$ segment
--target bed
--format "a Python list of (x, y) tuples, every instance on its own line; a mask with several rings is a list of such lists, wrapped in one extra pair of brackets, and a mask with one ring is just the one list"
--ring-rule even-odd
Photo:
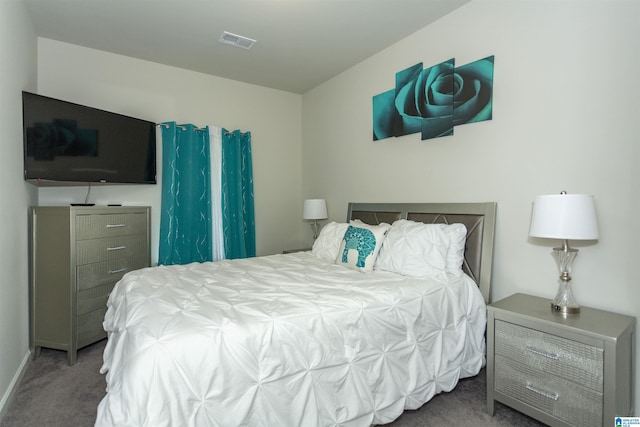
[(107, 393), (98, 408), (96, 426), (365, 426), (389, 423), (407, 409), (417, 409), (439, 392), (452, 390), (461, 378), (477, 375), (485, 363), (486, 304), (489, 300), (496, 203), (427, 204), (349, 203), (346, 223), (329, 222), (322, 230), (311, 251), (189, 265), (152, 267), (128, 273), (113, 289), (103, 324), (108, 336), (101, 373), (106, 373)]

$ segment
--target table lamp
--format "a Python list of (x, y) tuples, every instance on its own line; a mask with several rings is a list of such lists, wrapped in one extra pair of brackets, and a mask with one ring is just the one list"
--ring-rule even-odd
[(314, 231), (313, 239), (316, 240), (318, 236), (318, 224), (317, 220), (324, 219), (328, 218), (327, 212), (326, 203), (324, 199), (308, 199), (304, 201), (303, 210), (303, 219), (311, 220), (315, 221), (311, 225)]
[(555, 247), (552, 253), (558, 263), (560, 271), (558, 292), (551, 303), (551, 309), (565, 315), (580, 313), (580, 307), (575, 300), (571, 288), (571, 265), (579, 250), (569, 247), (569, 240), (597, 240), (599, 236), (594, 199), (592, 195), (576, 194), (567, 194), (563, 191), (561, 194), (537, 196), (534, 202), (529, 235), (533, 237), (563, 240), (562, 247)]

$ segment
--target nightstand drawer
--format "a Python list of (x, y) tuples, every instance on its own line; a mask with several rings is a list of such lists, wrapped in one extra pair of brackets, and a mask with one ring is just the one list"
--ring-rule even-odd
[(499, 320), (495, 320), (495, 353), (506, 357), (525, 366), (529, 369), (534, 369), (546, 374), (560, 377), (599, 392), (603, 392), (603, 349), (589, 345)]
[(602, 425), (602, 416), (603, 394), (557, 377), (526, 365), (521, 364), (503, 356), (495, 355), (495, 389), (511, 397), (575, 426), (585, 427)]

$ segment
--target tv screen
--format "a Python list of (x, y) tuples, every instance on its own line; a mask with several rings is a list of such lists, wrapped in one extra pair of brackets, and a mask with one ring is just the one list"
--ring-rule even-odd
[(26, 180), (38, 185), (82, 185), (88, 183), (105, 183), (156, 184), (156, 148), (155, 123), (148, 121), (110, 112), (23, 91), (24, 172)]

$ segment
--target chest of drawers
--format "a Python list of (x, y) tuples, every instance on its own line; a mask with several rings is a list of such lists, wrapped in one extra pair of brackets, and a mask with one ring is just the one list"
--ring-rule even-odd
[(38, 356), (41, 346), (67, 351), (69, 365), (75, 364), (78, 349), (105, 338), (106, 334), (102, 327), (108, 297), (115, 284), (126, 272), (150, 266), (150, 207), (35, 207), (31, 209), (30, 306), (30, 339), (34, 357)]
[(499, 401), (551, 426), (578, 426), (583, 427), (613, 425), (615, 416), (629, 416), (633, 412), (634, 394), (634, 381), (635, 317), (582, 307), (580, 314), (565, 316), (550, 310), (548, 300), (522, 294), (515, 295), (488, 306), (487, 349), (487, 410), (492, 415), (495, 410), (495, 401)]

